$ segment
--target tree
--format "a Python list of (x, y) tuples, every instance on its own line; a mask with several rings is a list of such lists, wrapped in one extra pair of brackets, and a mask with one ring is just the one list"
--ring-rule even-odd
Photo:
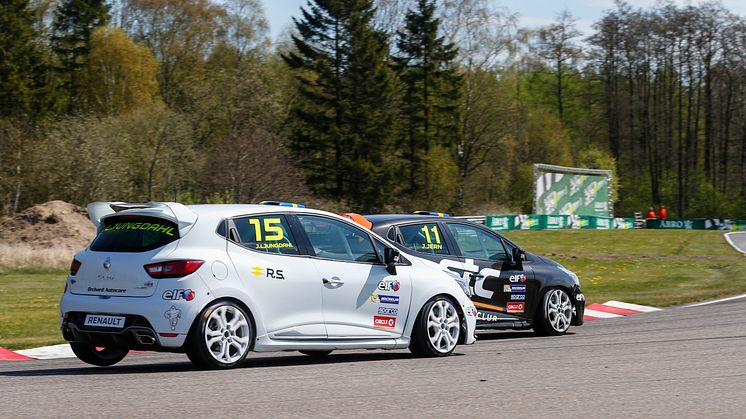
[(29, 117), (40, 87), (38, 81), (41, 71), (40, 65), (42, 61), (40, 49), (34, 40), (35, 32), (33, 27), (34, 19), (28, 0), (13, 0), (0, 3), (0, 61), (0, 120), (13, 117)]
[(79, 77), (86, 64), (90, 50), (90, 38), (94, 29), (107, 24), (110, 18), (109, 13), (109, 7), (104, 0), (64, 0), (58, 7), (55, 16), (53, 27), (53, 34), (51, 40), (53, 49), (59, 59), (60, 65), (60, 74), (63, 81), (63, 86), (69, 95), (68, 106), (68, 111), (76, 110), (80, 107), (79, 96), (82, 89), (82, 84)]
[(418, 190), (417, 173), (422, 169), (424, 157), (434, 145), (455, 151), (456, 145), (460, 143), (460, 97), (462, 81), (454, 62), (459, 50), (451, 43), (446, 43), (443, 37), (438, 36), (440, 21), (434, 16), (436, 7), (433, 0), (418, 0), (416, 9), (411, 9), (406, 13), (404, 29), (397, 32), (397, 42), (398, 54), (393, 59), (396, 71), (403, 86), (401, 116), (402, 120), (401, 140), (402, 148), (406, 150), (405, 157), (409, 164), (410, 192)]
[(147, 46), (135, 44), (120, 28), (100, 27), (93, 32), (91, 39), (91, 46), (87, 68), (85, 88), (89, 108), (99, 113), (110, 115), (126, 111), (139, 106), (147, 106), (156, 100), (158, 85), (157, 80), (158, 62)]
[(290, 144), (296, 156), (300, 159), (308, 177), (309, 185), (322, 194), (347, 201), (356, 208), (365, 211), (382, 208), (385, 200), (393, 195), (397, 186), (394, 161), (393, 126), (393, 79), (387, 60), (388, 54), (387, 37), (371, 27), (374, 11), (371, 0), (338, 1), (330, 0), (309, 1), (307, 8), (302, 9), (303, 18), (295, 21), (299, 35), (292, 38), (296, 50), (284, 55), (285, 62), (298, 74), (300, 97), (293, 107), (294, 124)]
[(581, 35), (575, 26), (575, 19), (568, 11), (564, 11), (557, 18), (556, 22), (539, 30), (537, 34), (538, 41), (537, 54), (542, 59), (546, 60), (552, 70), (555, 81), (554, 90), (558, 115), (561, 121), (565, 122), (565, 79), (569, 70), (573, 68), (574, 62), (579, 58), (581, 50), (573, 41)]
[[(122, 12), (123, 28), (136, 42), (144, 42), (154, 53), (161, 63), (159, 78), (160, 95), (166, 104), (180, 110), (188, 105), (189, 98), (186, 91), (194, 80), (194, 76), (204, 69), (204, 64), (215, 45), (219, 42), (224, 31), (221, 22), (226, 16), (225, 8), (209, 0), (126, 0)], [(244, 34), (242, 30), (234, 28), (233, 34)]]

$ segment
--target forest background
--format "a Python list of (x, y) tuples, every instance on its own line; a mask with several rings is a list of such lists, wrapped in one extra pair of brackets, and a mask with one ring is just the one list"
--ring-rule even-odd
[(424, 209), (463, 214), (531, 213), (533, 162), (613, 170), (616, 216), (625, 216), (653, 205), (667, 205), (671, 217), (737, 218), (746, 215), (746, 20), (714, 1), (682, 6), (666, 2), (639, 10), (620, 0), (595, 23), (591, 34), (582, 36), (570, 11), (559, 14), (552, 24), (536, 29), (524, 29), (515, 15), (484, 0), (312, 0), (297, 13), (292, 31), (273, 44), (259, 0), (8, 0), (0, 4), (0, 216), (10, 216), (31, 205), (55, 198), (82, 205), (95, 200), (140, 201), (161, 200), (188, 203), (248, 203), (268, 199), (286, 200), (334, 211), (380, 212)]

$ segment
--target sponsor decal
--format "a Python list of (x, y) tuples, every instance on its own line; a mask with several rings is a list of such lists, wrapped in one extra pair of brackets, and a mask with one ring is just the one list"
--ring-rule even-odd
[(251, 272), (254, 276), (263, 276), (269, 278), (280, 280), (284, 280), (285, 279), (284, 275), (283, 270), (279, 269), (258, 267), (259, 266), (253, 266)]
[(378, 283), (378, 290), (385, 291), (390, 291), (397, 292), (400, 288), (400, 282), (396, 280), (383, 280)]
[(525, 304), (524, 302), (508, 302), (506, 307), (508, 313), (522, 313), (524, 312)]
[(192, 301), (195, 296), (195, 292), (190, 289), (174, 289), (170, 290), (165, 290), (161, 297), (165, 300), (171, 300), (176, 301), (181, 300)]
[(115, 279), (114, 276), (110, 275), (106, 275), (98, 274), (97, 277), (98, 280), (113, 280)]
[(575, 296), (576, 301), (583, 302), (581, 301), (585, 301), (585, 297), (584, 294), (580, 293)]
[(291, 248), (295, 248), (293, 247), (295, 246), (290, 243), (284, 242), (280, 243), (258, 243), (255, 245), (255, 249), (265, 250), (266, 249), (272, 249)]
[(162, 233), (169, 236), (174, 236), (174, 227), (169, 227), (171, 226), (156, 223), (138, 222), (133, 223), (129, 222), (130, 223), (117, 223), (109, 226), (104, 229), (104, 231), (127, 230), (135, 230), (152, 231)]
[(480, 311), (478, 311), (476, 316), (477, 320), (486, 321), (499, 321), (501, 318), (493, 314)]
[(510, 285), (506, 284), (505, 286), (504, 284), (503, 291), (506, 293), (525, 293), (526, 291), (526, 285)]
[(395, 329), (396, 321), (396, 317), (380, 316), (374, 316), (373, 321), (374, 328), (389, 329)]
[(509, 278), (509, 282), (514, 283), (525, 283), (526, 281), (526, 276), (523, 274), (517, 274), (515, 275), (511, 275)]
[(181, 310), (172, 305), (164, 314), (164, 316), (169, 322), (172, 331), (176, 329), (176, 327), (181, 316)]
[(373, 293), (370, 298), (370, 302), (379, 302), (385, 304), (399, 304), (399, 296), (380, 295)]
[(89, 292), (98, 292), (117, 293), (126, 293), (127, 289), (118, 288), (98, 287), (88, 287), (87, 290)]
[(470, 305), (462, 305), (462, 307), (466, 316), (468, 316), (472, 317), (477, 316), (477, 310), (474, 306)]
[(397, 316), (398, 312), (398, 308), (384, 307), (378, 307), (377, 313), (380, 315), (395, 316)]
[(524, 294), (511, 294), (510, 296), (510, 300), (515, 301), (525, 301), (526, 297), (525, 299), (526, 295)]
[(492, 299), (495, 290), (484, 289), (485, 280), (490, 277), (499, 278), (501, 271), (490, 268), (481, 268), (475, 264), (473, 259), (467, 259), (462, 263), (443, 258), (439, 263), (442, 269), (449, 274), (461, 276), (465, 282), (470, 284), (474, 276), (474, 282), (471, 288), (472, 294), (487, 299)]

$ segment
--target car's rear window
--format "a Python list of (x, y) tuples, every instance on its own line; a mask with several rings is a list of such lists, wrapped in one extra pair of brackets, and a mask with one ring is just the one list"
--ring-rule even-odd
[(158, 248), (179, 239), (177, 224), (161, 218), (128, 215), (111, 217), (104, 220), (103, 228), (90, 246), (90, 250), (106, 252), (145, 252)]

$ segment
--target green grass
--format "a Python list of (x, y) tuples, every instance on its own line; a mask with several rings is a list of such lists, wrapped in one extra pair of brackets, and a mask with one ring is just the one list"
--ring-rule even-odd
[[(590, 303), (607, 301), (612, 299), (661, 307), (732, 295), (746, 292), (746, 257), (741, 256), (725, 243), (722, 232), (702, 231), (630, 230), (626, 231), (581, 230), (558, 231), (512, 231), (505, 235), (531, 252), (554, 259), (580, 275), (583, 290)], [(26, 270), (0, 271), (0, 346), (12, 349), (19, 349), (63, 342), (58, 325), (58, 303), (64, 285), (65, 271)]]
[(609, 231), (599, 230), (566, 230), (562, 231), (512, 231), (505, 235), (529, 251), (555, 260), (577, 273), (581, 280), (582, 288), (590, 303), (599, 303), (614, 299), (634, 303), (662, 307), (727, 296), (746, 292), (746, 258), (736, 252), (725, 242), (721, 231), (630, 230)]
[(64, 342), (61, 335), (58, 322), (59, 302), (64, 286), (66, 275), (66, 271), (34, 270), (24, 270), (0, 272), (0, 346), (12, 349), (18, 349), (48, 345)]

